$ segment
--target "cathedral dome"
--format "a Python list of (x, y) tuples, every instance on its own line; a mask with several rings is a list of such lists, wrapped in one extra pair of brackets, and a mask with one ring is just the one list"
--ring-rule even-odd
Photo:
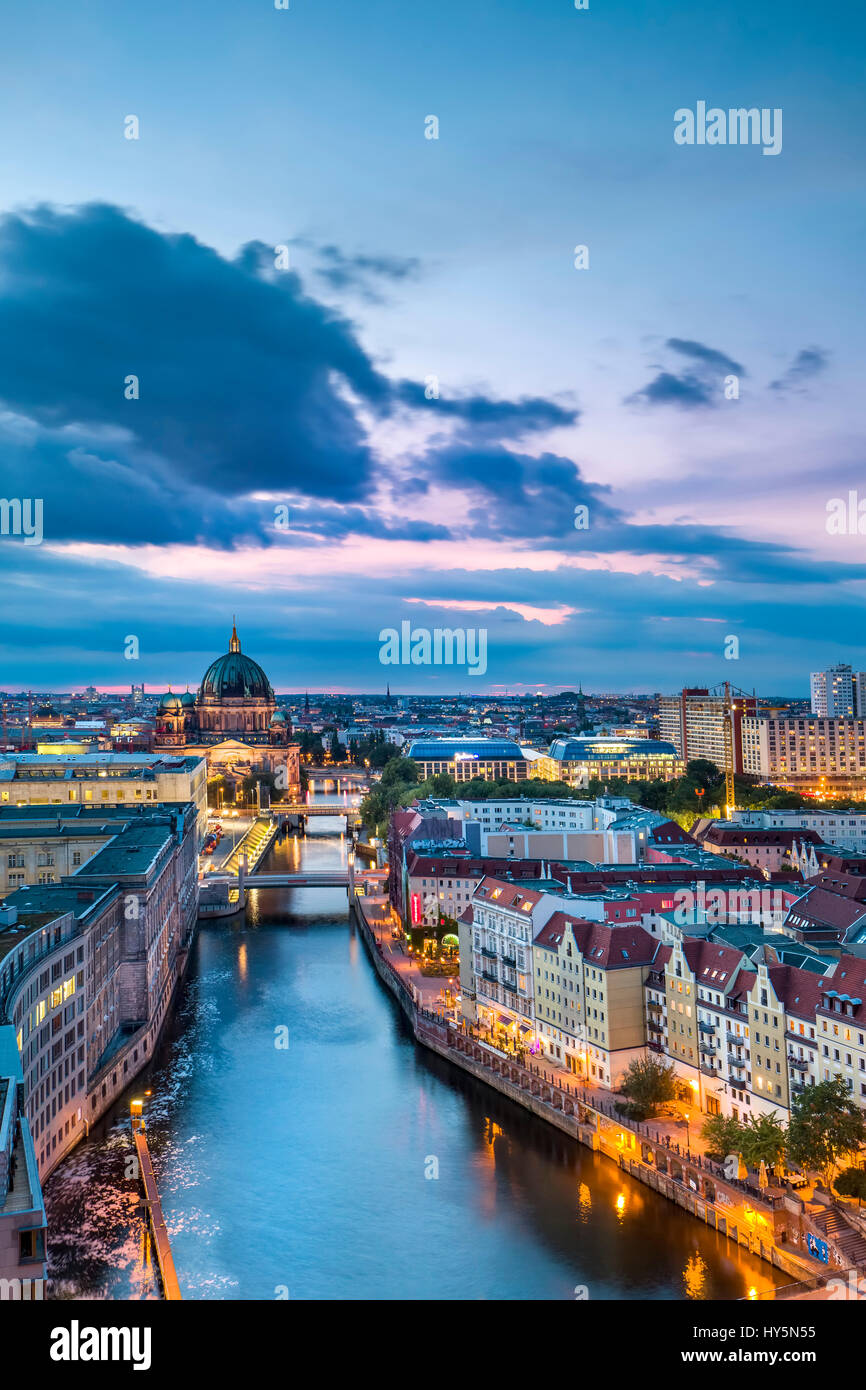
[(185, 707), (190, 707), (195, 705), (195, 697), (187, 688), (186, 692), (181, 697), (181, 704)]
[(182, 702), (181, 697), (174, 693), (169, 689), (160, 699), (157, 714), (174, 714), (179, 713), (182, 709)]
[(205, 673), (199, 692), (200, 699), (221, 701), (231, 699), (241, 699), (272, 703), (275, 698), (269, 681), (261, 667), (254, 661), (241, 653), (239, 640), (234, 627), (229, 652), (214, 661)]

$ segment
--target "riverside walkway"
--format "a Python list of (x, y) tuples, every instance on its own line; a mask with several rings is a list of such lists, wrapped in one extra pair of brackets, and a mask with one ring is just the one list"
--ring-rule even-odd
[(171, 1301), (182, 1299), (167, 1231), (144, 1130), (133, 1126), (133, 1134), (145, 1195), (162, 1283), (164, 1299)]

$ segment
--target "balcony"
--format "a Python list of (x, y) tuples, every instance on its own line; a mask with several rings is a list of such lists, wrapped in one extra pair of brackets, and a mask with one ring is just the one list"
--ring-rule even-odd
[(700, 1021), (698, 1025), (700, 1031), (706, 1035), (710, 1035), (716, 1033), (716, 1026), (717, 1025)]
[(491, 983), (498, 984), (499, 982), (497, 974), (485, 970), (481, 971), (482, 978)]
[(738, 1067), (742, 1068), (748, 1065), (749, 1055), (748, 1050), (743, 1057), (738, 1057), (729, 1051), (728, 1052), (728, 1061), (730, 1066)]
[(486, 947), (482, 947), (480, 950), (481, 955), (488, 959), (495, 961), (497, 959), (496, 952)]
[(789, 1067), (804, 1072), (808, 1071), (811, 1063), (806, 1059), (799, 1058), (789, 1054), (787, 1059)]
[(717, 1048), (712, 1044), (708, 1042), (699, 1042), (699, 1051), (701, 1054), (712, 1055), (716, 1055)]
[(508, 956), (502, 956), (502, 964), (510, 969), (515, 970), (517, 966), (516, 959)]

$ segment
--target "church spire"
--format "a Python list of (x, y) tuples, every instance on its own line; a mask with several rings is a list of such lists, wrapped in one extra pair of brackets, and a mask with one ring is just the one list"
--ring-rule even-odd
[(232, 635), (229, 650), (231, 652), (240, 652), (241, 648), (239, 639), (236, 630), (235, 615), (233, 615), (233, 622)]

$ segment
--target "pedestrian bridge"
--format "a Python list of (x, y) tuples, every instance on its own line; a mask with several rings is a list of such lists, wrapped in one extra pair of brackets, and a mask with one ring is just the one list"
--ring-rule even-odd
[[(265, 874), (254, 872), (244, 876), (242, 880), (236, 875), (215, 873), (206, 875), (203, 885), (227, 884), (231, 887), (237, 888), (241, 882), (246, 889), (270, 887), (349, 887), (350, 879), (348, 870), (343, 869), (326, 872), (306, 872)], [(358, 873), (357, 879), (363, 877)]]

